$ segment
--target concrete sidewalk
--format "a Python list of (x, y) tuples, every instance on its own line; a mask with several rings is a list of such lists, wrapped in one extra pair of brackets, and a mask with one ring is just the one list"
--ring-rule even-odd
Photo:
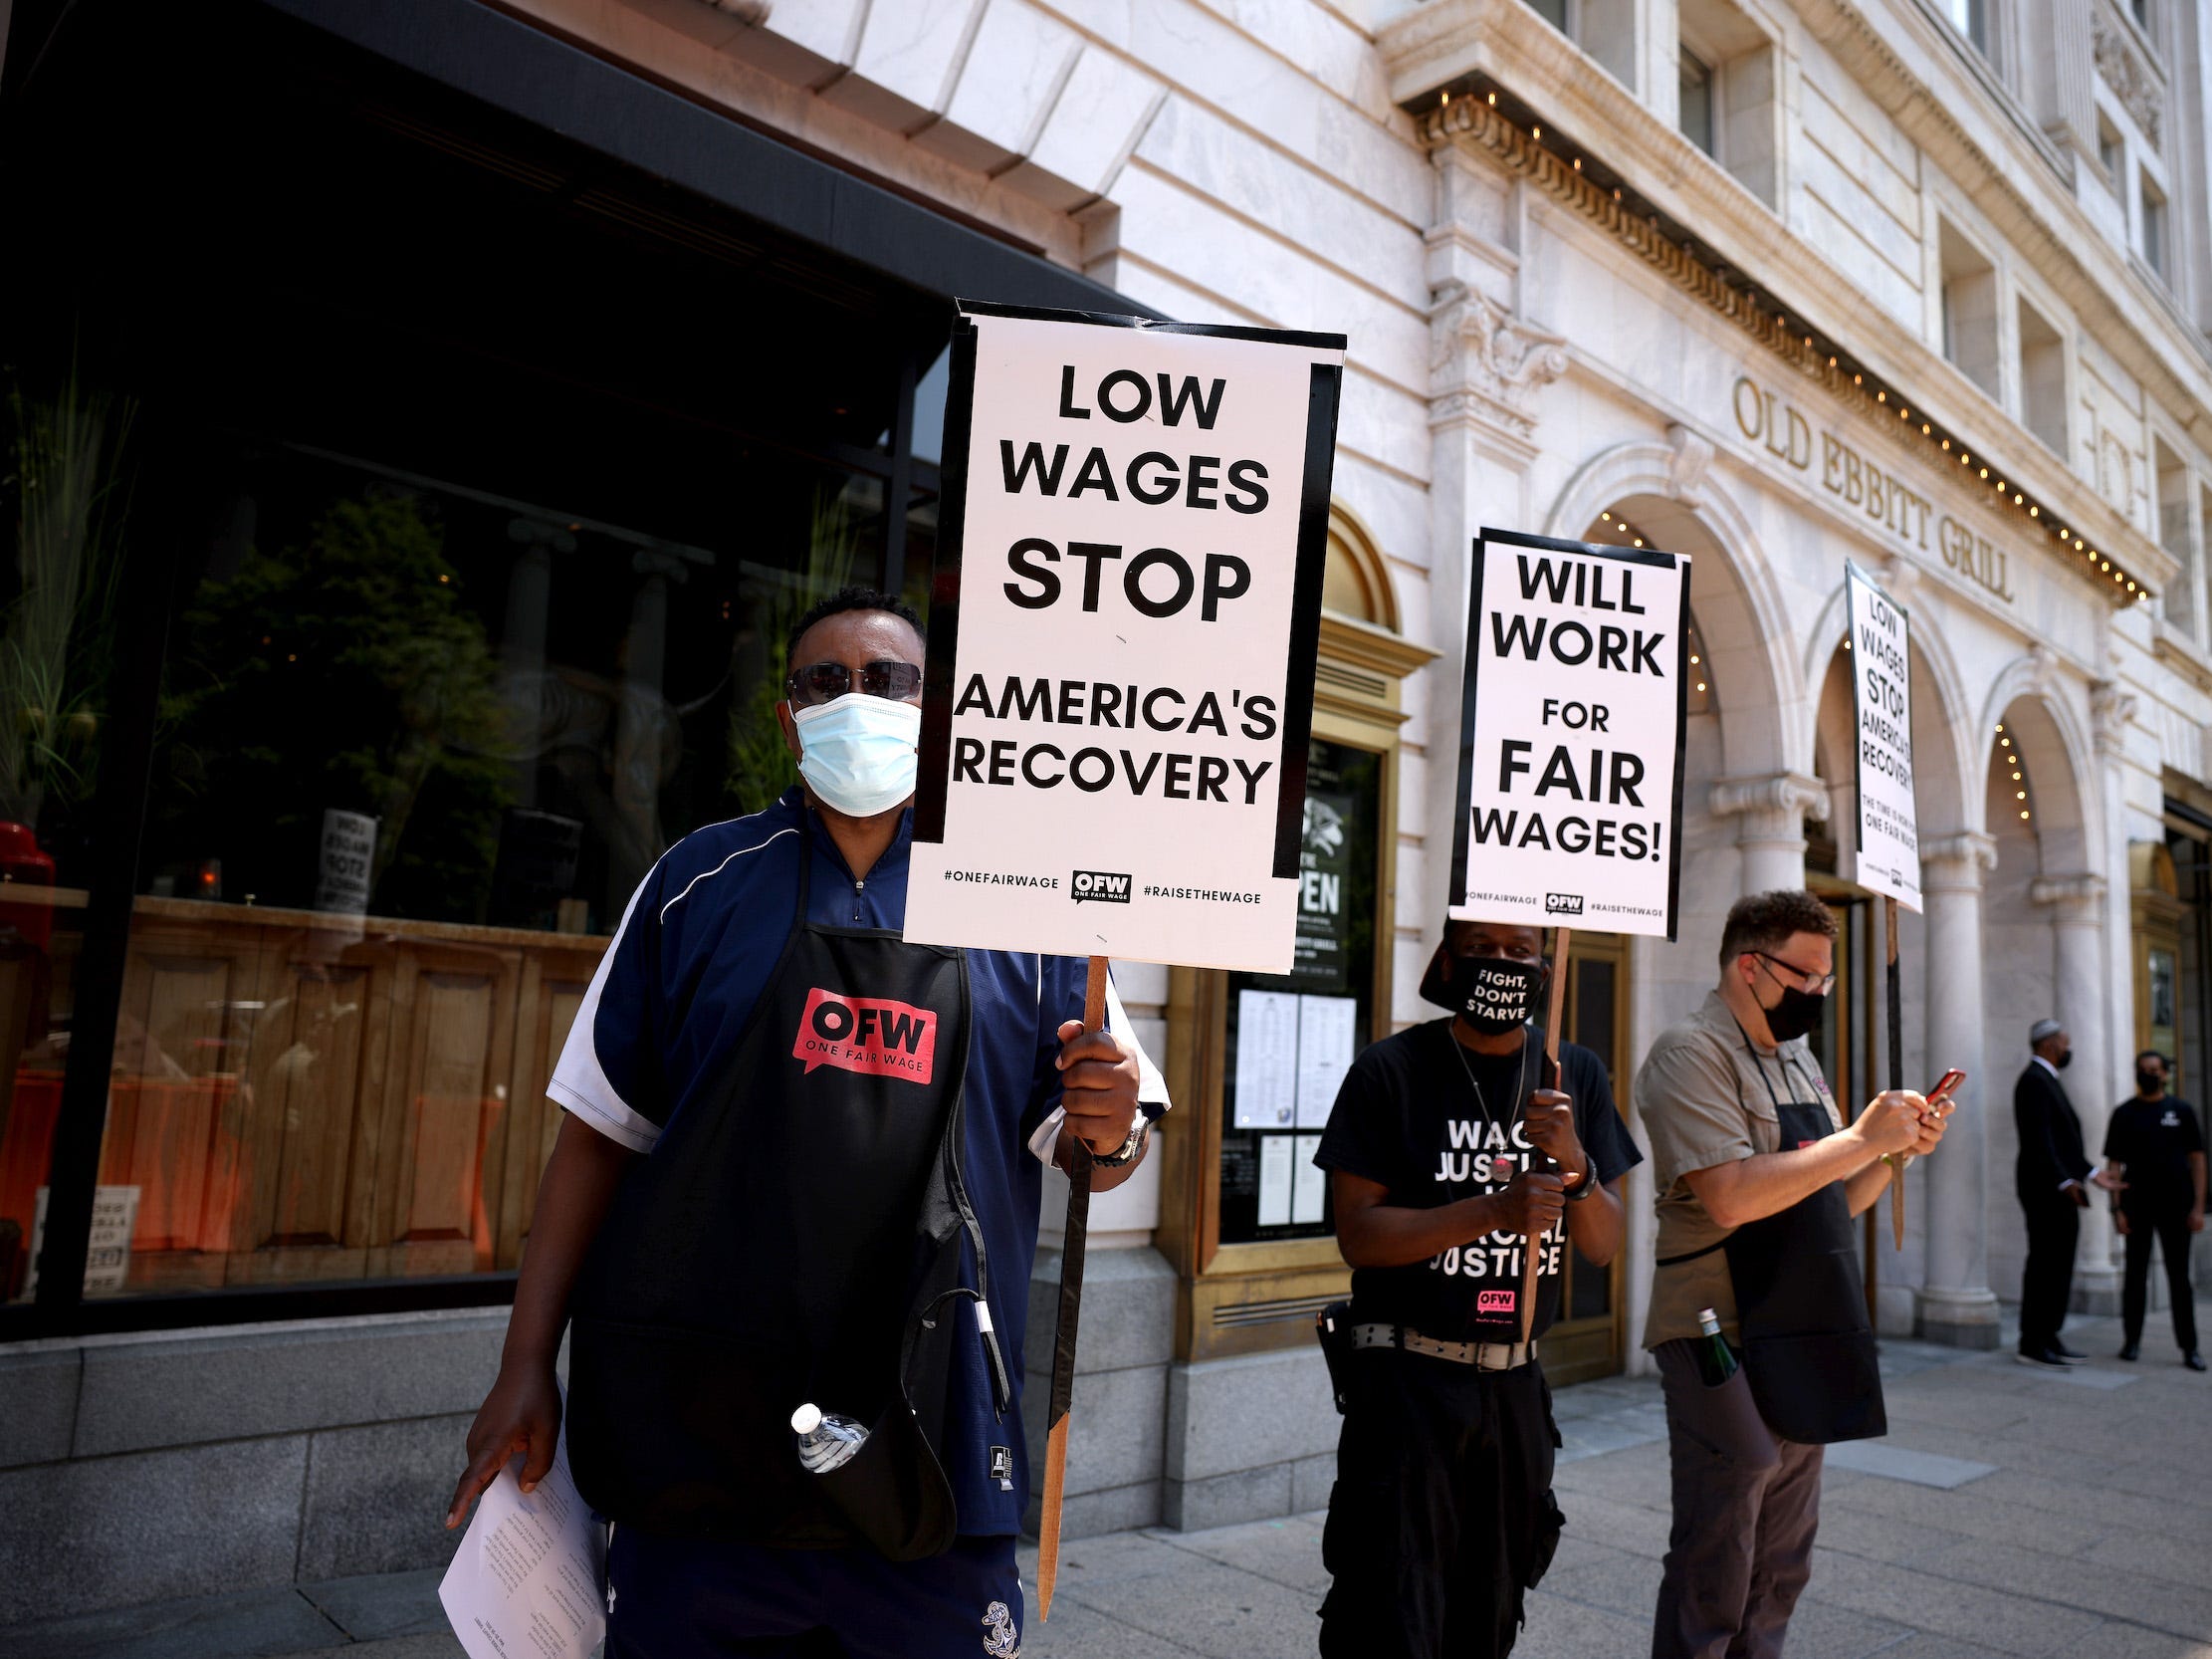
[[(2212, 1379), (2182, 1369), (2158, 1314), (2141, 1364), (2116, 1362), (2117, 1321), (2074, 1319), (2066, 1333), (2093, 1361), (2062, 1375), (2017, 1366), (2008, 1346), (1986, 1355), (1893, 1340), (1883, 1346), (1891, 1434), (1831, 1452), (1815, 1579), (1792, 1627), (1791, 1659), (1983, 1659), (1989, 1655), (2096, 1655), (2100, 1659), (2212, 1659)], [(1197, 1654), (1229, 1659), (1299, 1659), (1316, 1651), (1316, 1609), (1329, 1580), (1320, 1562), (1321, 1516), (1194, 1533), (1144, 1530), (1070, 1543), (1051, 1621), (1023, 1632), (1028, 1659), (1160, 1659)], [(1567, 1444), (1557, 1482), (1569, 1529), (1516, 1653), (1531, 1659), (1633, 1659), (1646, 1652), (1667, 1523), (1666, 1448), (1656, 1382), (1615, 1378), (1559, 1391), (1556, 1404)], [(15, 1659), (456, 1659), (460, 1652), (439, 1614), (434, 1571), (323, 1582), (0, 1629), (0, 1651)]]

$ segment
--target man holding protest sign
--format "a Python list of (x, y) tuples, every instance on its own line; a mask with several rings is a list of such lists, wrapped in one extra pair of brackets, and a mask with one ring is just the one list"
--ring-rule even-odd
[[(1660, 1035), (1637, 1076), (1638, 1107), (1653, 1148), (1659, 1230), (1646, 1343), (1659, 1363), (1669, 1430), (1673, 1520), (1655, 1622), (1653, 1659), (1770, 1659), (1781, 1652), (1791, 1612), (1809, 1577), (1824, 1444), (1884, 1433), (1885, 1415), (1852, 1219), (1874, 1204), (1904, 1156), (1928, 1154), (1942, 1137), (1951, 1102), (1895, 1089), (1878, 1095), (1847, 1128), (1807, 1043), (1835, 981), (1833, 911), (1811, 891), (1783, 890), (1747, 896), (1730, 909), (1719, 946), (1720, 982), (1691, 1020)], [(1732, 1351), (1726, 1363), (1710, 1352), (1708, 1313)]]
[[(1557, 1316), (1566, 1238), (1596, 1268), (1611, 1262), (1623, 1235), (1617, 1179), (1642, 1158), (1617, 1114), (1604, 1065), (1584, 1048), (1554, 1045), (1559, 1087), (1548, 1085), (1545, 1034), (1534, 1025), (1547, 972), (1538, 928), (1506, 923), (1448, 921), (1420, 993), (1453, 1016), (1406, 1031), (1366, 1049), (1345, 1078), (1314, 1161), (1330, 1172), (1339, 1247), (1354, 1272), (1351, 1309), (1326, 1342), (1345, 1420), (1322, 1552), (1335, 1579), (1322, 1610), (1324, 1656), (1505, 1656), (1523, 1620), (1522, 1599), (1548, 1566), (1562, 1520), (1550, 1488), (1556, 1434), (1536, 1343)], [(1524, 1251), (1540, 1254), (1536, 1308), (1523, 1320)], [(1558, 1174), (1533, 1172), (1538, 1154), (1557, 1165)]]
[[(915, 613), (887, 594), (852, 589), (818, 604), (793, 630), (781, 724), (803, 781), (763, 814), (693, 832), (663, 856), (638, 892), (581, 1005), (549, 1091), (568, 1111), (545, 1174), (500, 1375), (474, 1423), (448, 1526), (516, 1453), (527, 1492), (551, 1467), (563, 1412), (553, 1369), (564, 1324), (572, 1323), (566, 1430), (572, 1471), (585, 1501), (617, 1523), (608, 1560), (610, 1657), (831, 1651), (886, 1659), (1017, 1650), (1023, 1603), (1012, 1552), (1027, 1497), (1019, 1361), (1046, 1157), (1066, 1165), (1083, 1142), (1103, 1189), (1127, 1178), (1167, 1097), (1109, 997), (1108, 1030), (1083, 1031), (1083, 959), (904, 943), (925, 642)], [(818, 1475), (801, 1465), (790, 1419), (802, 1405), (852, 1418), (868, 1435), (845, 1465)]]
[[(1343, 337), (963, 304), (953, 338), (944, 465), (945, 509), (938, 545), (908, 939), (936, 944), (1090, 954), (1096, 972), (1107, 956), (1281, 974), (1293, 965), (1309, 741)], [(1089, 1194), (1080, 1158), (1071, 1175), (1049, 1404), (1037, 1578), (1039, 1617), (1048, 1617), (1055, 1582)]]
[[(1349, 1073), (1316, 1161), (1331, 1171), (1340, 1246), (1355, 1270), (1352, 1305), (1323, 1330), (1345, 1424), (1324, 1551), (1336, 1579), (1322, 1613), (1324, 1654), (1505, 1655), (1518, 1632), (1524, 1595), (1547, 1567), (1561, 1519), (1550, 1490), (1554, 1432), (1535, 1342), (1555, 1316), (1566, 1235), (1593, 1264), (1610, 1262), (1621, 1236), (1618, 1196), (1606, 1188), (1637, 1161), (1597, 1057), (1561, 1041), (1569, 920), (1590, 919), (1612, 930), (1671, 935), (1676, 897), (1687, 607), (1687, 562), (1662, 552), (1599, 547), (1485, 530), (1472, 546), (1449, 922), (1421, 994), (1454, 1013), (1371, 1048)], [(1547, 972), (1553, 989), (1545, 1032), (1532, 1024)], [(1557, 928), (1552, 962), (1541, 961), (1545, 923)]]

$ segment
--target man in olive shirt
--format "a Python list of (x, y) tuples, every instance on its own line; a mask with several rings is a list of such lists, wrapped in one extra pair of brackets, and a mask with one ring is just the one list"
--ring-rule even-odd
[[(1660, 1035), (1636, 1079), (1637, 1104), (1652, 1145), (1659, 1233), (1646, 1342), (1660, 1366), (1669, 1430), (1673, 1520), (1654, 1626), (1654, 1659), (1768, 1659), (1781, 1653), (1790, 1615), (1809, 1578), (1824, 1443), (1880, 1431), (1880, 1400), (1850, 1219), (1872, 1205), (1892, 1176), (1886, 1157), (1930, 1151), (1940, 1137), (1948, 1103), (1897, 1090), (1879, 1095), (1848, 1128), (1804, 1037), (1818, 1025), (1834, 978), (1835, 918), (1819, 897), (1800, 889), (1746, 896), (1729, 911), (1719, 951), (1721, 983), (1688, 1021)], [(1706, 1389), (1695, 1364), (1700, 1309), (1713, 1308), (1732, 1346), (1751, 1349), (1727, 1386)], [(1790, 1331), (1790, 1344), (1762, 1349), (1760, 1332)], [(1814, 1363), (1792, 1372), (1786, 1355), (1805, 1351)]]

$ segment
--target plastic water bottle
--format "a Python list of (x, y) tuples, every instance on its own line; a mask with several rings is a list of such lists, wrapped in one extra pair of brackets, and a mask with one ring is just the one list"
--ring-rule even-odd
[(1722, 1335), (1716, 1313), (1712, 1308), (1700, 1309), (1699, 1316), (1701, 1335), (1695, 1350), (1697, 1364), (1701, 1379), (1707, 1387), (1718, 1387), (1726, 1383), (1738, 1367), (1733, 1351)]
[(791, 1416), (790, 1425), (796, 1439), (799, 1462), (809, 1472), (819, 1474), (837, 1469), (853, 1457), (867, 1438), (867, 1430), (859, 1423), (841, 1416), (825, 1414), (811, 1403), (799, 1406)]

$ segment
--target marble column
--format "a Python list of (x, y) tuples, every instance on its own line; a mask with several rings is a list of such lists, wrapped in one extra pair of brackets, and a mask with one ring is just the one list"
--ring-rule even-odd
[(1828, 789), (1818, 778), (1787, 770), (1764, 778), (1723, 779), (1713, 784), (1709, 803), (1712, 816), (1739, 818), (1737, 845), (1742, 855), (1740, 891), (1745, 894), (1805, 886), (1805, 818), (1825, 823), (1831, 802)]
[[(2096, 1163), (2107, 1111), (2112, 1053), (2106, 1018), (2108, 985), (2105, 961), (2105, 880), (2098, 874), (2086, 873), (2034, 881), (2030, 888), (2030, 901), (2049, 910), (2054, 934), (2055, 1016), (2069, 1033), (2074, 1055), (2064, 1080), (2083, 1130), (2086, 1149)], [(2075, 1306), (2085, 1311), (2115, 1312), (2118, 1273), (2111, 1260), (2112, 1231), (2105, 1203), (2094, 1201), (2082, 1216), (2074, 1294)]]
[(1970, 1348), (1994, 1348), (1999, 1342), (1997, 1296), (1988, 1284), (1987, 1221), (1990, 1116), (1994, 1102), (2004, 1101), (2003, 1087), (1980, 1074), (1985, 1043), (1981, 917), (1984, 872), (1996, 866), (1996, 842), (1988, 834), (1969, 832), (1923, 843), (1920, 850), (1926, 941), (1927, 1069), (1963, 1063), (1969, 1073), (1944, 1142), (1925, 1166), (1925, 1283), (1916, 1293), (1915, 1329), (1922, 1338)]
[[(1406, 734), (1423, 745), (1425, 802), (1420, 817), (1428, 851), (1419, 885), (1402, 881), (1399, 920), (1427, 930), (1447, 899), (1456, 818), (1455, 767), (1471, 541), (1481, 524), (1528, 524), (1534, 517), (1528, 476), (1540, 450), (1535, 439), (1537, 394), (1569, 366), (1563, 340), (1534, 327), (1520, 311), (1520, 252), (1526, 235), (1527, 203), (1524, 185), (1503, 175), (1468, 139), (1448, 136), (1432, 151), (1437, 217), (1425, 236), (1431, 336), (1429, 426), (1432, 433), (1430, 614), (1438, 661), (1406, 688), (1421, 703)], [(1406, 1020), (1427, 1018), (1414, 993), (1421, 976), (1422, 943), (1407, 941), (1399, 951), (1396, 1012)]]

